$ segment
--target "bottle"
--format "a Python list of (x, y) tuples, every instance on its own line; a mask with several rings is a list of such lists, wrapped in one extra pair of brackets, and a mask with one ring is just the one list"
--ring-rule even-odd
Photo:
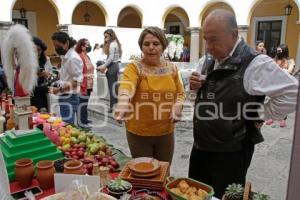
[(9, 107), (10, 112), (9, 119), (7, 121), (6, 126), (6, 130), (10, 130), (14, 128), (15, 128), (15, 121), (14, 110), (14, 106), (12, 103)]
[(1, 105), (2, 113), (0, 114), (5, 115), (5, 99), (2, 98), (1, 103)]
[(12, 101), (12, 95), (7, 95), (8, 104), (10, 105), (13, 104)]
[(4, 130), (5, 126), (4, 127), (5, 124), (5, 119), (2, 114), (2, 110), (0, 107), (0, 134), (4, 132), (5, 128)]

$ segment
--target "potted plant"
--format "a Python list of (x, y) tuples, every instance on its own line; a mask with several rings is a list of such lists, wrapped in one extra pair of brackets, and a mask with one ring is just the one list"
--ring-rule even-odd
[(238, 184), (234, 183), (230, 185), (229, 184), (227, 188), (226, 189), (225, 194), (223, 196), (222, 200), (243, 200), (244, 189), (242, 185), (243, 184)]
[(254, 193), (252, 200), (271, 200), (270, 196), (262, 193), (256, 193), (255, 195)]

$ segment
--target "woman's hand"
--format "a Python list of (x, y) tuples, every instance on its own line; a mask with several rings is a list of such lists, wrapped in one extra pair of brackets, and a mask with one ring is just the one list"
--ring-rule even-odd
[(171, 118), (171, 122), (174, 123), (175, 123), (181, 120), (182, 114), (183, 105), (182, 102), (178, 102), (174, 104), (172, 110), (170, 118)]
[(106, 73), (108, 69), (107, 68), (105, 65), (102, 65), (100, 66), (96, 69), (102, 73)]
[(128, 111), (128, 104), (119, 104), (119, 102), (113, 112), (113, 117), (118, 123), (122, 124), (123, 120), (124, 122), (126, 121), (125, 116)]
[(123, 123), (121, 122), (126, 121), (126, 113), (130, 112), (129, 111), (129, 103), (130, 97), (126, 95), (121, 95), (118, 97), (118, 101), (117, 105), (114, 110), (113, 115), (114, 119), (119, 123)]

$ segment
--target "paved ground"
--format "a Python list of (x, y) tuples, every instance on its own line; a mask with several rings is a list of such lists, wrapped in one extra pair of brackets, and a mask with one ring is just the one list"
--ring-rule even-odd
[[(272, 196), (272, 200), (281, 200), (285, 199), (289, 167), (291, 147), (293, 135), (294, 114), (287, 118), (287, 128), (280, 128), (278, 122), (270, 126), (265, 125), (262, 130), (266, 141), (256, 146), (256, 150), (249, 170), (247, 179), (252, 182), (253, 187), (255, 191), (261, 191)], [(107, 102), (101, 101), (102, 104), (89, 107), (90, 111), (90, 115), (93, 120), (93, 124), (101, 127), (94, 128), (94, 131), (104, 136), (107, 140), (107, 141), (127, 154), (130, 155), (125, 135), (125, 128), (119, 125), (112, 120), (110, 114), (106, 114), (106, 106)], [(188, 173), (189, 156), (193, 141), (192, 132), (192, 126), (191, 122), (187, 121), (179, 124), (175, 134), (176, 134), (175, 152), (171, 169), (171, 175), (179, 177), (186, 177)], [(90, 102), (99, 102), (99, 99), (95, 99)], [(185, 109), (187, 115), (189, 109)], [(104, 123), (105, 121), (109, 123)]]

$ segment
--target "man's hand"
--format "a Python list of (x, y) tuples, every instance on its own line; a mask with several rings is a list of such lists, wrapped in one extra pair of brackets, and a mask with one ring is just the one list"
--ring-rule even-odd
[(196, 72), (192, 72), (192, 74), (189, 82), (190, 84), (190, 89), (193, 90), (197, 90), (201, 88), (205, 81), (206, 80), (200, 80), (200, 74)]
[(102, 65), (100, 66), (96, 69), (102, 73), (106, 73), (108, 69), (107, 68), (106, 66)]

